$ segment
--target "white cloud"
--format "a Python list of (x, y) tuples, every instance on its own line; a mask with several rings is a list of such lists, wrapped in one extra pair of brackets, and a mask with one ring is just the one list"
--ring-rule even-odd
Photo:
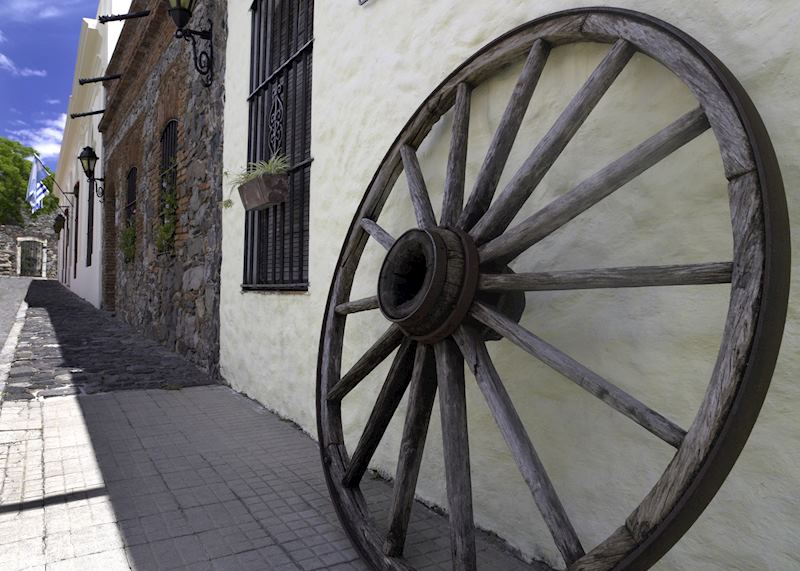
[(43, 159), (57, 157), (60, 151), (61, 144), (66, 118), (66, 113), (52, 119), (36, 120), (38, 126), (25, 129), (13, 130), (7, 130), (7, 133), (22, 143), (35, 149)]
[(44, 70), (38, 70), (25, 67), (19, 67), (9, 58), (0, 52), (0, 71), (6, 71), (15, 76), (28, 77), (45, 77), (48, 73)]
[(60, 100), (58, 99), (46, 99), (45, 102), (46, 104), (51, 105), (56, 105), (60, 104)]
[(7, 39), (6, 37), (0, 29), (0, 43), (2, 43), (6, 41)]
[(28, 22), (43, 19), (49, 19), (61, 17), (75, 8), (86, 4), (84, 0), (61, 0), (57, 3), (50, 0), (3, 0), (0, 3), (0, 18), (18, 22)]

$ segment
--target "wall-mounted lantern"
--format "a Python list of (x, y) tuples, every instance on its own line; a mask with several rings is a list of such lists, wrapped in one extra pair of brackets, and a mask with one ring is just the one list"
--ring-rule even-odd
[(53, 229), (55, 234), (58, 235), (63, 230), (65, 223), (66, 219), (63, 214), (59, 214), (54, 218)]
[(97, 178), (94, 176), (95, 168), (98, 158), (93, 148), (89, 146), (85, 146), (78, 157), (78, 159), (85, 174), (89, 182), (94, 185), (96, 195), (102, 202), (104, 194), (104, 187), (96, 184), (99, 181), (104, 182), (104, 178)]
[[(208, 20), (208, 30), (194, 30), (187, 27), (198, 0), (168, 0), (169, 7), (168, 11), (177, 28), (175, 37), (184, 39), (191, 42), (195, 67), (202, 77), (202, 82), (206, 87), (210, 86), (213, 80), (213, 47), (212, 38), (213, 26), (211, 20)], [(197, 38), (208, 41), (208, 46), (207, 50), (198, 51)]]

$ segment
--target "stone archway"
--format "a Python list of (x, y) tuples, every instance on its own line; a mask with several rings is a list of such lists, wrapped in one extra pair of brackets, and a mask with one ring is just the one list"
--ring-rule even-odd
[(17, 263), (16, 272), (18, 276), (47, 277), (47, 241), (36, 237), (17, 237)]

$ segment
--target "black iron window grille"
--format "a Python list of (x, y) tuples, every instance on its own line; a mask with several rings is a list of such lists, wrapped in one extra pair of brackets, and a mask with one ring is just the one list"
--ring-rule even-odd
[(64, 262), (62, 266), (62, 280), (65, 284), (69, 282), (69, 270), (68, 266), (70, 238), (70, 229), (69, 208), (65, 208), (64, 212), (66, 220), (64, 229), (65, 235), (65, 239), (63, 243), (63, 258)]
[(310, 168), (311, 82), (313, 31), (313, 0), (255, 0), (252, 6), (248, 157), (250, 163), (268, 159), (277, 154), (284, 154), (289, 161), (289, 196), (286, 202), (258, 211), (247, 212), (245, 216), (243, 289), (306, 290), (308, 286), (308, 257)]
[(136, 190), (137, 182), (137, 167), (132, 167), (129, 171), (127, 177), (126, 199), (125, 208), (125, 221), (128, 225), (133, 224), (137, 205), (137, 194)]
[(160, 182), (161, 186), (160, 205), (160, 210), (162, 219), (162, 223), (166, 223), (165, 216), (165, 205), (169, 195), (173, 195), (173, 200), (176, 191), (177, 175), (177, 165), (178, 121), (173, 119), (167, 123), (162, 133), (161, 140), (161, 157)]
[[(92, 263), (93, 245), (94, 221), (94, 194), (91, 189), (87, 193), (87, 223), (86, 246), (86, 267), (90, 267)], [(97, 183), (89, 183), (93, 185)]]
[(75, 198), (74, 215), (74, 241), (73, 264), (73, 278), (77, 279), (77, 269), (79, 249), (78, 243), (79, 229), (79, 215), (80, 193), (80, 184), (79, 182), (74, 185), (73, 193)]

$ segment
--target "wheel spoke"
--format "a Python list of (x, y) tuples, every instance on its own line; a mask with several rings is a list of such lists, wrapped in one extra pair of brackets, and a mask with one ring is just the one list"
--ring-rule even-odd
[(470, 108), (470, 101), (471, 89), (467, 83), (460, 83), (457, 88), (456, 100), (454, 106), (454, 117), (445, 184), (441, 220), (441, 226), (451, 226), (455, 225), (461, 213), (463, 203), (466, 169)]
[(626, 267), (513, 274), (484, 274), (480, 276), (478, 289), (485, 291), (538, 291), (661, 286), (694, 285), (730, 283), (732, 274), (732, 262), (677, 265)]
[(383, 548), (386, 555), (394, 557), (402, 556), (409, 521), (415, 496), (415, 491), (423, 454), (429, 423), (437, 388), (435, 374), (434, 350), (420, 342), (417, 347), (404, 427), (397, 467), (387, 536)]
[(461, 326), (454, 337), (477, 381), (479, 387), (523, 477), (526, 482), (560, 552), (568, 565), (585, 554), (578, 537), (514, 406), (495, 368), (484, 343), (473, 330)]
[(503, 115), (496, 130), (476, 180), (475, 186), (459, 219), (458, 226), (468, 231), (488, 209), (493, 197), (532, 96), (549, 54), (549, 47), (543, 40), (537, 39), (532, 46)]
[(708, 121), (701, 108), (697, 108), (683, 116), (615, 161), (582, 182), (571, 191), (559, 197), (504, 234), (483, 245), (479, 250), (482, 263), (494, 260), (504, 265), (531, 246), (621, 187), (634, 178), (710, 128)]
[(476, 319), (523, 349), (618, 411), (677, 449), (685, 437), (685, 431), (660, 414), (562, 352), (519, 325), (480, 302), (475, 302), (470, 314)]
[(419, 228), (431, 228), (436, 226), (436, 221), (422, 172), (414, 149), (408, 145), (403, 145), (400, 149), (401, 156), (406, 176), (412, 203)]
[(401, 345), (396, 354), (388, 374), (358, 443), (352, 455), (346, 472), (342, 481), (345, 486), (350, 487), (357, 486), (361, 480), (410, 382), (415, 359), (415, 343), (407, 338)]
[(337, 314), (344, 315), (371, 310), (379, 307), (378, 299), (377, 296), (372, 296), (367, 298), (359, 299), (339, 304), (335, 307), (335, 311)]
[(340, 400), (354, 388), (396, 348), (400, 345), (404, 335), (399, 326), (392, 324), (384, 333), (364, 354), (347, 373), (329, 392), (326, 400), (333, 401)]
[(454, 569), (474, 571), (476, 567), (476, 557), (468, 435), (463, 361), (455, 343), (449, 338), (435, 345), (436, 367), (442, 429), (446, 482), (449, 510), (452, 565)]
[(470, 232), (477, 243), (483, 243), (497, 236), (503, 232), (571, 139), (635, 52), (635, 48), (625, 40), (620, 39), (615, 43), (602, 61), (579, 90), (544, 137), (539, 143), (502, 192)]
[(394, 243), (395, 239), (379, 225), (374, 221), (367, 218), (363, 218), (359, 221), (361, 226), (366, 232), (386, 249), (389, 250)]

